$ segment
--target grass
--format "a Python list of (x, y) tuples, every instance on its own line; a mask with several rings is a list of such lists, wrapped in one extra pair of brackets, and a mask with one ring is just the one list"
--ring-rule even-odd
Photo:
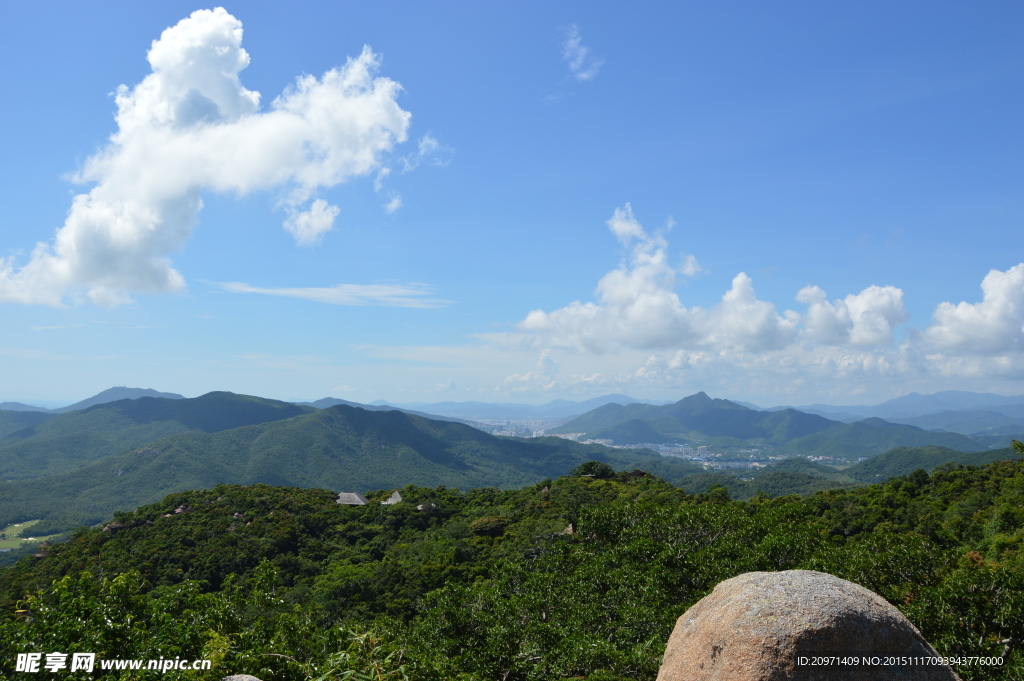
[(27, 538), (16, 536), (26, 529), (35, 525), (42, 520), (37, 519), (9, 525), (0, 530), (0, 550), (7, 549), (18, 549), (26, 543), (37, 543), (51, 538), (57, 535), (53, 535), (42, 537), (35, 537)]

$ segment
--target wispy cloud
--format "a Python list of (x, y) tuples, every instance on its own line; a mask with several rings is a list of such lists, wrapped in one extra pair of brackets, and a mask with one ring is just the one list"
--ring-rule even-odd
[(403, 166), (402, 173), (411, 172), (424, 163), (434, 166), (441, 167), (447, 166), (451, 161), (455, 150), (442, 144), (430, 134), (426, 134), (419, 140), (416, 152), (401, 158)]
[(401, 196), (397, 194), (392, 195), (389, 202), (384, 206), (385, 210), (388, 214), (392, 214), (402, 207), (403, 203)]
[(577, 26), (573, 24), (566, 29), (565, 39), (562, 44), (562, 56), (567, 62), (573, 77), (580, 81), (589, 81), (596, 77), (604, 61), (592, 55), (589, 48), (583, 46), (581, 36)]
[(452, 303), (452, 301), (430, 297), (434, 292), (434, 288), (421, 283), (360, 285), (356, 284), (341, 284), (331, 287), (277, 288), (266, 288), (253, 286), (240, 282), (206, 282), (225, 291), (232, 293), (250, 293), (297, 298), (336, 305), (363, 306), (371, 305), (414, 308), (439, 308)]
[(33, 331), (56, 330), (74, 328), (84, 326), (81, 324), (72, 324), (70, 325), (42, 326), (32, 326), (28, 327)]

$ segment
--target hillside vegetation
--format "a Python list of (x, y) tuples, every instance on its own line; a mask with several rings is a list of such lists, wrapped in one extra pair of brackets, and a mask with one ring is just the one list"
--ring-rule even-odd
[(9, 434), (22, 429), (36, 425), (52, 417), (50, 413), (33, 411), (18, 411), (0, 410), (0, 438), (4, 438)]
[[(853, 580), (877, 592), (902, 610), (944, 656), (1004, 656), (1004, 666), (959, 665), (963, 679), (1017, 679), (1024, 673), (1020, 641), (1024, 632), (1024, 462), (1002, 461), (975, 468), (947, 465), (853, 490), (830, 490), (806, 498), (757, 496), (749, 502), (732, 501), (721, 487), (692, 496), (652, 476), (611, 472), (606, 464), (587, 462), (570, 475), (514, 490), (404, 487), (400, 504), (347, 507), (334, 503), (334, 492), (255, 485), (176, 493), (153, 505), (117, 515), (101, 529), (84, 530), (0, 573), (0, 638), (19, 650), (93, 651), (101, 657), (207, 657), (216, 661), (214, 671), (188, 677), (213, 681), (231, 673), (251, 673), (267, 681), (339, 678), (545, 681), (573, 677), (600, 681), (653, 681), (674, 619), (721, 580), (752, 570), (817, 569)], [(378, 502), (393, 490), (383, 488), (367, 495)]]

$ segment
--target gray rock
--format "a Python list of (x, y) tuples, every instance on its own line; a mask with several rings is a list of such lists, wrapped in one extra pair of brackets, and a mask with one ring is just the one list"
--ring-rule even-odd
[(228, 676), (223, 678), (222, 681), (261, 681), (258, 678), (247, 674), (240, 674)]
[[(669, 640), (657, 681), (898, 681), (960, 681), (950, 667), (926, 663), (939, 657), (915, 627), (894, 606), (866, 588), (828, 574), (803, 570), (776, 572), (750, 572), (719, 583), (711, 593), (680, 616)], [(918, 658), (917, 663), (890, 666), (866, 664), (864, 658), (883, 658), (887, 656)], [(806, 664), (816, 658), (831, 658), (832, 664), (821, 666)], [(847, 664), (835, 664), (837, 658)]]

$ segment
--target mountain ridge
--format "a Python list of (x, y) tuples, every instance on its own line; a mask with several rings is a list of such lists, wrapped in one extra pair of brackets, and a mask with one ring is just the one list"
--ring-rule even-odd
[[(189, 399), (143, 397), (99, 404), (62, 414), (51, 414), (39, 422), (6, 434), (0, 440), (0, 480), (25, 479), (63, 473), (108, 456), (139, 447), (158, 439), (190, 431), (214, 432), (267, 421), (278, 420), (310, 412), (312, 408), (273, 400), (219, 391)], [(7, 414), (34, 414), (34, 412), (7, 412)], [(0, 426), (4, 423), (4, 412), (0, 412)]]
[[(649, 458), (649, 453), (616, 450), (554, 438), (523, 439), (498, 437), (459, 423), (438, 421), (397, 411), (369, 411), (342, 404), (284, 419), (210, 433), (195, 431), (175, 434), (130, 451), (101, 458), (78, 469), (33, 480), (31, 484), (0, 483), (0, 526), (36, 517), (44, 520), (33, 530), (42, 534), (96, 523), (111, 512), (151, 502), (175, 491), (213, 487), (217, 484), (268, 484), (278, 486), (318, 487), (343, 491), (401, 487), (407, 485), (510, 488), (566, 473), (573, 467), (591, 459), (624, 466)], [(696, 468), (681, 461), (659, 462), (681, 475)]]
[[(983, 445), (962, 434), (926, 431), (914, 426), (893, 423), (877, 418), (870, 418), (851, 423), (844, 423), (791, 408), (768, 411), (758, 411), (728, 400), (712, 398), (702, 391), (669, 405), (658, 406), (634, 403), (629, 405), (607, 404), (580, 416), (551, 431), (557, 434), (584, 433), (583, 438), (609, 438), (616, 444), (640, 444), (639, 437), (649, 437), (645, 442), (657, 443), (701, 441), (720, 446), (771, 445), (791, 454), (841, 455), (846, 458), (856, 458), (878, 454), (897, 446), (941, 445), (962, 451), (985, 449)], [(633, 425), (623, 430), (627, 421)], [(646, 423), (643, 427), (633, 421)]]

